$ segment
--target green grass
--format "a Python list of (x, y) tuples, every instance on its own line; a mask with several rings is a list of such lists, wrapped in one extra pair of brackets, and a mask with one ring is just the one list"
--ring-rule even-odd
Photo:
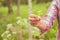
[[(2, 7), (2, 6), (0, 7), (0, 35), (4, 32), (4, 30), (6, 30), (6, 26), (8, 23), (15, 23), (16, 22), (16, 17), (17, 17), (17, 6), (16, 5), (13, 6), (13, 13), (12, 14), (8, 14), (8, 8), (7, 7)], [(43, 17), (46, 13), (48, 8), (50, 4), (50, 2), (48, 3), (33, 4), (32, 8), (33, 14), (39, 15), (39, 16)], [(56, 21), (53, 27), (51, 30), (47, 32), (46, 34), (48, 34), (48, 36), (50, 40), (53, 40), (54, 39), (55, 40), (55, 37), (56, 37), (56, 32), (57, 32), (57, 22)], [(20, 6), (20, 15), (22, 18), (28, 18), (28, 5), (22, 5)], [(51, 39), (51, 37), (54, 37)], [(52, 34), (54, 34), (52, 35)], [(0, 37), (1, 38), (1, 36)], [(45, 35), (44, 35), (45, 36)], [(53, 36), (54, 35), (54, 36)], [(2, 39), (1, 39), (2, 40)]]

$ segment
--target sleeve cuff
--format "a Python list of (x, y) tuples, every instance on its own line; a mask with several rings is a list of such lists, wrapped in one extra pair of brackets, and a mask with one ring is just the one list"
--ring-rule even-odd
[(50, 29), (50, 27), (46, 26), (46, 29), (45, 30), (41, 30), (40, 32), (40, 36), (41, 35)]

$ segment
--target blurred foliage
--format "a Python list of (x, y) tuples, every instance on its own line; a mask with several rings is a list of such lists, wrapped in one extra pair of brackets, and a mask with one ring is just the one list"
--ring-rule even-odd
[[(32, 0), (34, 4), (35, 1), (37, 5), (37, 3), (39, 3), (46, 2), (44, 3), (49, 2), (53, 0)], [(0, 0), (0, 7), (2, 5), (3, 6), (7, 6), (8, 4), (8, 0)], [(28, 0), (20, 0), (21, 4), (28, 4)], [(17, 0), (12, 0), (13, 5), (14, 4), (17, 4)]]
[[(16, 21), (19, 25), (16, 26), (20, 27), (23, 31), (22, 30), (23, 34), (22, 32), (24, 40), (28, 39), (28, 28), (27, 28), (29, 23), (28, 22), (28, 5), (21, 5), (20, 11), (21, 9), (21, 14), (19, 18), (18, 16), (18, 20), (16, 20), (17, 14), (16, 16), (17, 12), (17, 6), (15, 4), (13, 7), (13, 13), (9, 15), (8, 14), (8, 8), (6, 7), (2, 7), (4, 6), (0, 7), (1, 11), (0, 9), (0, 35), (6, 31), (6, 27), (7, 29), (6, 25), (10, 23), (14, 25), (16, 25)], [(33, 35), (34, 39), (37, 35), (40, 39), (55, 40), (56, 40), (57, 26), (57, 21), (56, 21), (53, 26), (52, 29), (48, 30), (50, 31), (44, 33), (43, 35), (39, 35), (39, 31), (37, 29), (33, 28), (32, 28), (34, 32), (35, 30), (35, 33)], [(37, 16), (43, 17), (45, 15), (50, 4), (50, 2), (46, 3), (40, 3), (36, 5), (37, 4), (33, 4), (33, 10), (32, 8), (33, 14), (39, 15)], [(0, 36), (0, 40), (4, 39)], [(0, 1), (0, 3), (6, 0), (1, 1), (1, 0)], [(34, 1), (35, 3), (37, 2), (35, 1)], [(20, 25), (19, 23), (20, 21)], [(15, 1), (16, 1), (17, 0), (15, 0)], [(23, 1), (24, 0), (22, 0), (22, 1)]]

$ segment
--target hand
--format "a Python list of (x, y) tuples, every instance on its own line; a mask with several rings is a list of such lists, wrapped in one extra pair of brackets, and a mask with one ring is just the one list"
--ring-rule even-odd
[(37, 26), (37, 25), (39, 22), (41, 18), (38, 16), (33, 14), (32, 13), (29, 17), (30, 24), (33, 26)]
[(46, 25), (45, 21), (41, 19), (37, 25), (37, 27), (41, 30), (45, 30), (47, 25)]
[(29, 17), (30, 24), (33, 26), (35, 26), (42, 30), (45, 30), (46, 28), (46, 22), (45, 24), (44, 20), (43, 20), (38, 16), (33, 14), (32, 13)]

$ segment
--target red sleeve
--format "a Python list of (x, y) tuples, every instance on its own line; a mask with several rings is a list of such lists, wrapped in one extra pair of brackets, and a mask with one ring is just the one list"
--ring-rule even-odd
[(47, 14), (46, 14), (42, 20), (44, 20), (44, 21), (46, 24), (46, 30), (41, 30), (41, 34), (50, 29), (53, 24), (56, 17), (57, 17), (58, 9), (58, 5), (57, 1), (53, 0), (55, 1), (52, 1), (52, 3), (48, 10)]

